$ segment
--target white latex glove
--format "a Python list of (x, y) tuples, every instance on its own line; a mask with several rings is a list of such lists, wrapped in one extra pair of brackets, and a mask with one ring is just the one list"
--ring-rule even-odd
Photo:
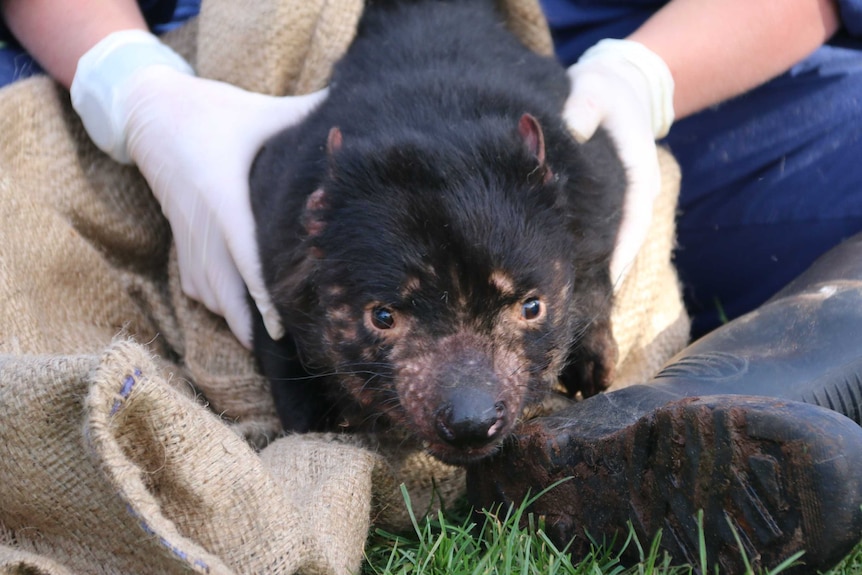
[(149, 33), (135, 30), (110, 34), (80, 59), (71, 90), (73, 104), (90, 136), (99, 147), (119, 162), (134, 162), (145, 177), (171, 225), (178, 253), (182, 291), (225, 319), (236, 336), (245, 347), (251, 347), (251, 317), (246, 297), (246, 287), (261, 313), (268, 331), (275, 340), (284, 335), (282, 325), (263, 282), (250, 203), (248, 181), (251, 164), (262, 143), (276, 132), (303, 119), (326, 95), (326, 91), (298, 97), (273, 97), (248, 92), (224, 83), (198, 78), (182, 58)]
[(655, 141), (667, 134), (673, 121), (673, 79), (665, 61), (640, 43), (624, 40), (602, 40), (583, 54), (579, 61), (568, 69), (572, 91), (565, 105), (564, 116), (576, 139), (582, 142), (589, 140), (600, 124), (606, 129), (616, 145), (628, 178), (621, 226), (611, 263), (611, 276), (615, 286), (621, 285), (645, 239), (651, 222), (654, 201), (659, 192), (661, 184)]

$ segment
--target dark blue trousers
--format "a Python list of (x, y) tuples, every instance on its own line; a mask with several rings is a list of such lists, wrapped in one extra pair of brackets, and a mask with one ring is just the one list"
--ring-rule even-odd
[[(662, 143), (670, 148), (681, 166), (682, 178), (675, 260), (683, 285), (686, 305), (693, 318), (693, 336), (699, 336), (720, 324), (723, 318), (731, 319), (755, 308), (799, 274), (822, 253), (862, 229), (862, 39), (851, 37), (846, 31), (789, 72), (747, 94), (677, 122)], [(626, 37), (663, 3), (655, 0), (596, 2), (564, 0), (541, 0), (553, 32), (558, 58), (568, 66), (588, 47), (603, 37)], [(846, 13), (859, 2), (844, 0)]]
[(679, 211), (676, 262), (685, 290), (686, 303), (694, 319), (695, 336), (718, 325), (723, 313), (730, 319), (758, 306), (811, 264), (820, 254), (862, 229), (862, 49), (826, 46), (820, 53), (781, 77), (737, 99), (678, 122), (665, 141), (679, 161), (683, 174)]

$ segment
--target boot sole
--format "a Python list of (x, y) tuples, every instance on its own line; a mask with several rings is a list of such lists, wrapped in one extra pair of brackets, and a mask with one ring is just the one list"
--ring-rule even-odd
[[(702, 509), (705, 552), (710, 572), (717, 563), (722, 572), (744, 572), (746, 559), (753, 569), (774, 567), (798, 551), (805, 551), (800, 564), (788, 572), (811, 572), (832, 567), (850, 552), (862, 535), (862, 429), (850, 419), (819, 406), (771, 398), (739, 396), (710, 396), (680, 400), (660, 407), (620, 430), (586, 433), (576, 420), (557, 415), (527, 422), (501, 453), (468, 469), (468, 494), (475, 507), (493, 508), (496, 504), (514, 505), (560, 480), (565, 480), (537, 499), (528, 511), (544, 517), (547, 533), (560, 549), (566, 546), (575, 559), (586, 555), (594, 542), (618, 549), (627, 538), (629, 520), (643, 548), (647, 548), (660, 531), (662, 548), (676, 564), (701, 565), (698, 514)], [(636, 545), (628, 545), (621, 555), (624, 562), (641, 560)]]

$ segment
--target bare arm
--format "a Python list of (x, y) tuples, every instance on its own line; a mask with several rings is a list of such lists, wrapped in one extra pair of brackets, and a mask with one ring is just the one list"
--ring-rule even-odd
[(18, 40), (51, 76), (68, 88), (72, 82), (79, 58), (88, 50), (110, 33), (119, 30), (135, 29), (148, 30), (146, 23), (135, 0), (69, 0), (61, 3), (56, 0), (0, 0), (0, 7), (8, 27)]
[(675, 82), (674, 109), (678, 119), (749, 90), (782, 73), (804, 58), (831, 37), (839, 27), (838, 9), (835, 0), (672, 0), (628, 38), (643, 44), (663, 58), (669, 67)]

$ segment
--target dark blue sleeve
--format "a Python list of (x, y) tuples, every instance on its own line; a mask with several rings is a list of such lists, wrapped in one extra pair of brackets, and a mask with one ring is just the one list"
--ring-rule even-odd
[(0, 50), (4, 47), (6, 43), (13, 39), (13, 38), (5, 23), (5, 20), (0, 16)]
[(594, 0), (540, 0), (540, 4), (548, 22), (558, 59), (567, 66), (575, 62), (585, 50), (604, 38), (624, 38), (633, 32), (668, 0), (608, 0), (601, 2)]
[(23, 49), (8, 29), (4, 21), (0, 17), (0, 88), (16, 80), (25, 78), (42, 72), (41, 68)]
[(844, 29), (851, 35), (857, 37), (862, 37), (862, 0), (838, 0), (840, 15)]
[(137, 0), (149, 28), (153, 28), (166, 22), (170, 21), (176, 8), (177, 0)]

